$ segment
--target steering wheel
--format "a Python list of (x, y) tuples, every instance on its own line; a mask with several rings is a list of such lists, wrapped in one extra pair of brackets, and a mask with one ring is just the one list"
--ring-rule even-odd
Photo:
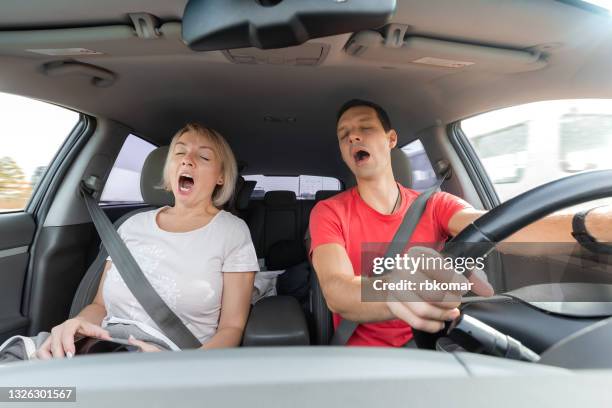
[[(458, 235), (448, 242), (442, 252), (445, 256), (458, 257), (470, 257), (475, 258), (484, 256), (495, 247), (496, 243), (500, 242), (524, 227), (556, 211), (570, 206), (597, 199), (612, 196), (612, 170), (602, 170), (574, 175), (545, 184), (528, 191), (494, 208), (465, 228)], [(415, 340), (419, 348), (434, 348), (435, 342), (441, 336), (443, 332), (431, 334), (415, 330)]]

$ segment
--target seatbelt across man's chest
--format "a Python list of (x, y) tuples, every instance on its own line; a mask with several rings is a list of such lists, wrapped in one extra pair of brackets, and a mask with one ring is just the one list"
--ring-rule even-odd
[[(411, 205), (406, 212), (403, 219), (385, 253), (385, 258), (393, 258), (398, 254), (402, 254), (423, 214), (430, 197), (438, 190), (445, 178), (443, 177), (438, 180), (434, 186), (419, 195)], [(331, 340), (329, 345), (345, 345), (358, 327), (359, 323), (345, 319), (342, 319), (337, 327)]]

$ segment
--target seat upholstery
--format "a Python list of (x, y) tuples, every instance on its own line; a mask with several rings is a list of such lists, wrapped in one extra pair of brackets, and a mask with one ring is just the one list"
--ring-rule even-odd
[(245, 213), (248, 207), (251, 195), (257, 182), (253, 181), (245, 180), (242, 176), (238, 176), (235, 189), (235, 193), (226, 206), (228, 211), (237, 216), (244, 219), (245, 217)]
[(315, 193), (315, 204), (322, 200), (324, 200), (332, 197), (339, 193), (340, 193), (340, 191), (334, 190), (320, 190)]
[(301, 242), (299, 230), (300, 212), (300, 208), (295, 195), (294, 191), (270, 191), (265, 194), (264, 201), (265, 208), (264, 239), (264, 246), (263, 246), (265, 257), (269, 256), (271, 248), (280, 241)]
[(258, 200), (251, 203), (247, 221), (256, 251), (259, 258), (268, 258), (273, 247), (281, 241), (287, 241), (299, 245), (303, 244), (301, 238), (303, 229), (302, 222), (302, 209), (293, 191), (270, 191), (265, 193), (264, 200)]
[(163, 189), (161, 186), (163, 174), (163, 169), (168, 152), (169, 146), (163, 146), (155, 149), (147, 156), (142, 168), (140, 182), (140, 189), (144, 202), (155, 207), (159, 207), (167, 205), (174, 206), (174, 197), (172, 193)]
[(412, 188), (413, 185), (412, 168), (410, 161), (406, 153), (399, 148), (395, 148), (391, 150), (391, 161), (393, 173), (396, 181), (405, 187)]

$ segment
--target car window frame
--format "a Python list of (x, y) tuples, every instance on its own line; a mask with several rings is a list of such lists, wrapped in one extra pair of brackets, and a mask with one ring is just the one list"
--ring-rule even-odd
[(456, 121), (447, 126), (447, 134), (450, 142), (456, 152), (468, 174), (470, 181), (474, 187), (483, 205), (484, 209), (490, 210), (500, 205), (501, 201), (495, 189), (494, 185), (483, 164), (461, 127), (461, 121), (468, 118), (464, 118)]

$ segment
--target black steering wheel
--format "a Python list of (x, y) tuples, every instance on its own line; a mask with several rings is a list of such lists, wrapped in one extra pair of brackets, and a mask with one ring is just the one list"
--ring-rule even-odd
[[(602, 170), (574, 175), (545, 184), (528, 191), (492, 209), (463, 230), (455, 237), (447, 243), (443, 252), (445, 256), (459, 257), (458, 256), (475, 258), (484, 256), (498, 243), (524, 227), (556, 211), (570, 206), (597, 199), (612, 196), (612, 170)], [(436, 340), (441, 337), (444, 331), (434, 334), (429, 334), (415, 330), (415, 339), (419, 348), (434, 348)]]

